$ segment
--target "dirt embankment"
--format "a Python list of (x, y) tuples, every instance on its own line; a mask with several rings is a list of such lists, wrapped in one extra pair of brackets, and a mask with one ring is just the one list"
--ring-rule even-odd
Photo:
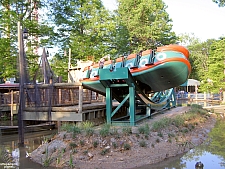
[[(190, 116), (189, 120), (186, 120), (183, 125), (178, 125), (175, 123), (179, 123), (179, 117), (177, 122), (175, 121), (167, 126), (157, 130), (153, 130), (153, 123), (160, 121), (167, 120), (170, 118), (175, 118), (181, 115), (185, 115), (189, 111), (190, 107), (178, 107), (157, 115), (152, 118), (154, 119), (147, 119), (139, 125), (131, 128), (127, 127), (126, 128), (118, 127), (111, 127), (111, 135), (104, 136), (99, 134), (100, 127), (96, 129), (93, 135), (80, 134), (74, 135), (72, 133), (62, 132), (51, 139), (51, 141), (40, 146), (31, 154), (31, 159), (46, 166), (52, 166), (65, 168), (106, 169), (118, 169), (133, 168), (145, 165), (159, 162), (167, 158), (183, 153), (200, 144), (206, 139), (210, 130), (214, 127), (216, 120), (215, 116), (208, 113), (194, 118)], [(147, 132), (148, 125), (150, 130)]]

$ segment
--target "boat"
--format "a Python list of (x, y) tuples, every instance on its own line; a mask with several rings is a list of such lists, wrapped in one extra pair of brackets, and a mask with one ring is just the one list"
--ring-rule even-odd
[[(107, 74), (114, 73), (119, 77), (121, 72), (116, 70), (126, 67), (131, 74), (133, 79), (138, 85), (142, 89), (149, 92), (157, 92), (169, 89), (180, 85), (184, 83), (188, 78), (191, 72), (191, 66), (189, 60), (189, 51), (185, 47), (178, 45), (171, 44), (169, 45), (158, 47), (156, 51), (150, 49), (136, 54), (131, 54), (126, 57), (123, 56), (115, 60), (111, 60), (105, 61), (104, 65), (102, 69), (108, 69)], [(100, 69), (99, 64), (96, 64), (91, 67), (90, 66), (85, 68), (82, 77), (81, 81), (84, 87), (100, 93), (104, 95), (106, 88), (101, 82), (101, 78), (99, 74)], [(120, 79), (115, 78), (110, 80), (114, 83)]]

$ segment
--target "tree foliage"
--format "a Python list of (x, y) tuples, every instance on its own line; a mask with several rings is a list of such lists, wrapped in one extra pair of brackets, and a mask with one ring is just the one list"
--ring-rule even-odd
[(225, 5), (225, 0), (211, 0), (214, 2), (217, 4), (218, 4), (219, 7), (224, 7)]
[(206, 74), (205, 78), (203, 82), (205, 82), (201, 85), (201, 89), (202, 87), (206, 92), (206, 90), (211, 92), (218, 93), (221, 87), (222, 88), (224, 89), (225, 81), (225, 38), (222, 39), (218, 40), (217, 40), (212, 43), (210, 47), (209, 53), (208, 66), (208, 70), (206, 73)]
[(36, 0), (31, 1), (17, 0), (2, 0), (0, 3), (0, 31), (1, 35), (0, 46), (2, 46), (1, 50), (5, 50), (5, 52), (1, 52), (0, 54), (2, 65), (0, 69), (1, 74), (0, 77), (5, 79), (11, 77), (18, 77), (17, 71), (18, 57), (18, 37), (17, 39), (18, 34), (17, 30), (18, 30), (17, 26), (18, 20), (22, 26), (28, 30), (29, 35), (27, 40), (25, 40), (25, 45), (28, 63), (27, 67), (30, 72), (31, 76), (33, 75), (36, 70), (37, 66), (37, 62), (39, 57), (35, 51), (39, 47), (40, 47), (42, 42), (42, 38), (49, 34), (53, 29), (47, 25), (43, 20), (41, 21), (37, 19), (41, 17), (38, 12), (45, 4), (40, 1)]
[(224, 159), (225, 157), (225, 131), (224, 133), (225, 128), (225, 124), (224, 120), (218, 120), (215, 126), (209, 134), (209, 136), (211, 139), (212, 140), (210, 145), (209, 147), (211, 152), (216, 154), (219, 155), (221, 155)]
[(110, 12), (105, 9), (100, 0), (64, 0), (52, 0), (50, 4), (51, 8), (50, 16), (52, 16), (52, 19), (58, 28), (56, 32), (58, 35), (58, 40), (63, 47), (72, 49), (72, 59), (78, 59), (87, 60), (87, 56), (94, 56), (96, 61), (106, 54), (112, 54), (116, 52), (112, 50), (111, 42), (113, 41), (113, 33), (115, 29), (115, 23), (112, 16), (108, 13)]
[(166, 11), (166, 6), (164, 2), (160, 0), (159, 1), (147, 0), (141, 0), (137, 1), (129, 0), (118, 0), (119, 4), (118, 9), (118, 16), (120, 19), (120, 25), (127, 30), (129, 37), (129, 45), (131, 52), (150, 48), (154, 48), (157, 46), (169, 44), (176, 42), (176, 38), (175, 33), (171, 31), (172, 29), (172, 21), (169, 17), (168, 13)]

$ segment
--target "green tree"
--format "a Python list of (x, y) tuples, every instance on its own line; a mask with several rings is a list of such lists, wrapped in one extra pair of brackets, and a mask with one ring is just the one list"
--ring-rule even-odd
[(115, 22), (112, 15), (105, 9), (100, 0), (76, 0), (78, 1), (70, 0), (54, 0), (50, 2), (51, 10), (50, 16), (57, 27), (56, 33), (58, 34), (58, 41), (64, 49), (67, 48), (72, 48), (72, 60), (77, 59), (87, 60), (87, 56), (94, 56), (95, 60), (99, 59), (103, 56), (107, 54), (112, 54), (116, 53), (112, 45), (113, 37), (113, 31), (115, 31)]
[(190, 78), (196, 79), (200, 81), (204, 80), (206, 76), (206, 74), (208, 70), (208, 66), (209, 52), (211, 45), (214, 40), (212, 39), (210, 39), (204, 42), (200, 42), (190, 45), (188, 47), (190, 54), (190, 59), (189, 59), (192, 66), (192, 72), (190, 76)]
[(128, 31), (128, 38), (129, 42), (130, 52), (133, 52), (141, 50), (150, 48), (154, 48), (157, 46), (170, 44), (176, 42), (177, 38), (174, 32), (172, 32), (172, 21), (169, 17), (168, 13), (166, 11), (167, 7), (163, 1), (143, 0), (136, 1), (130, 0), (118, 0), (119, 5), (118, 8), (118, 16), (121, 20), (120, 24), (123, 25), (123, 28)]
[(18, 43), (17, 22), (20, 21), (21, 25), (28, 30), (29, 35), (27, 40), (25, 40), (25, 45), (28, 64), (27, 65), (27, 70), (30, 70), (30, 74), (32, 77), (37, 68), (37, 62), (39, 57), (36, 52), (37, 48), (42, 45), (43, 39), (49, 39), (49, 32), (52, 32), (52, 28), (45, 23), (43, 19), (40, 21), (41, 18), (38, 12), (40, 10), (45, 6), (44, 2), (36, 0), (31, 1), (17, 0), (2, 0), (0, 3), (0, 29), (1, 37), (0, 46), (4, 46), (5, 52), (0, 53), (1, 60), (2, 64), (0, 72), (3, 72), (0, 76), (2, 78), (14, 77), (18, 77), (18, 73), (17, 69), (18, 59)]
[(213, 42), (210, 47), (209, 53), (208, 64), (208, 70), (204, 78), (203, 84), (201, 84), (201, 89), (205, 90), (203, 91), (208, 91), (216, 93), (218, 93), (221, 87), (222, 88), (224, 89), (225, 83), (224, 78), (225, 80), (225, 73), (224, 75), (225, 69), (225, 38), (221, 38), (220, 40), (213, 41)]
[(211, 0), (214, 2), (217, 4), (218, 4), (219, 7), (224, 7), (225, 5), (225, 0)]
[(55, 76), (57, 77), (61, 76), (63, 81), (63, 82), (67, 82), (68, 76), (68, 58), (66, 57), (62, 57), (62, 55), (58, 54), (56, 54), (51, 60), (50, 58), (50, 63), (52, 70), (53, 71)]

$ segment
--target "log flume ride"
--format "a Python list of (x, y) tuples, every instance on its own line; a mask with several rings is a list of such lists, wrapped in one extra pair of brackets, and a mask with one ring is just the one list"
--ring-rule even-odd
[[(129, 117), (132, 110), (137, 111), (137, 107), (133, 106), (132, 104), (140, 103), (141, 106), (145, 105), (145, 111), (156, 110), (160, 110), (176, 106), (174, 88), (186, 82), (191, 72), (191, 66), (189, 60), (189, 51), (185, 47), (178, 45), (165, 45), (167, 46), (158, 47), (156, 51), (150, 50), (143, 51), (137, 54), (131, 54), (126, 57), (121, 57), (114, 60), (109, 60), (104, 62), (104, 65), (96, 64), (91, 67), (90, 66), (85, 68), (81, 81), (84, 87), (99, 93), (106, 95), (106, 109), (108, 104), (111, 104), (112, 100), (115, 99), (122, 104), (126, 104), (129, 110), (128, 111)], [(108, 105), (107, 115), (111, 117), (107, 119), (111, 124), (111, 118), (116, 112), (112, 111), (111, 105)], [(145, 114), (149, 117), (149, 112)]]

